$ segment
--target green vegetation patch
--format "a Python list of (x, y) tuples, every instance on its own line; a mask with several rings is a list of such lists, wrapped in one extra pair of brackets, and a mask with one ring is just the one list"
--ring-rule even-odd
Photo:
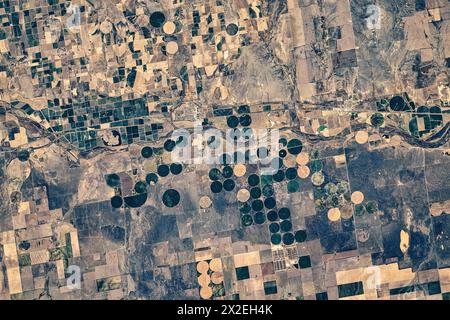
[(289, 141), (287, 145), (288, 151), (290, 153), (294, 155), (298, 155), (302, 150), (303, 146), (301, 141), (297, 139), (293, 139)]
[(142, 181), (138, 181), (135, 185), (134, 189), (136, 193), (141, 194), (146, 193), (147, 188), (147, 184), (146, 183)]
[[(264, 185), (263, 183), (262, 194), (266, 197), (271, 197), (274, 193), (274, 189), (272, 185), (268, 184)], [(265, 177), (267, 176), (262, 176)], [(264, 181), (263, 179), (262, 181)]]
[(274, 281), (270, 281), (264, 282), (264, 291), (265, 295), (269, 295), (276, 294), (277, 292), (277, 287), (276, 280), (272, 280)]
[(211, 183), (210, 188), (213, 193), (220, 193), (222, 191), (223, 187), (222, 183), (218, 181), (215, 181)]
[(223, 186), (224, 190), (228, 191), (232, 191), (235, 187), (235, 183), (232, 179), (228, 179), (224, 181)]
[(361, 216), (365, 214), (367, 212), (365, 206), (362, 204), (358, 204), (354, 206), (354, 211), (356, 216)]
[(244, 227), (248, 227), (253, 224), (253, 219), (251, 215), (247, 214), (246, 214), (241, 217), (242, 224)]
[(165, 191), (162, 198), (164, 205), (171, 208), (172, 207), (174, 207), (178, 205), (180, 201), (180, 195), (178, 191), (174, 189), (170, 189), (166, 191)]
[(72, 258), (73, 256), (72, 246), (71, 237), (70, 233), (66, 233), (65, 235), (66, 247), (65, 245), (66, 251), (66, 255), (68, 258)]
[(25, 161), (29, 160), (30, 154), (28, 150), (20, 150), (18, 153), (18, 158), (21, 162), (25, 162)]
[(120, 185), (120, 179), (119, 175), (115, 174), (108, 174), (110, 175), (106, 175), (106, 177), (105, 177), (107, 185), (113, 188), (119, 187)]
[(272, 210), (268, 212), (267, 215), (267, 219), (270, 221), (276, 221), (278, 219), (278, 215), (276, 211)]
[(300, 242), (299, 243), (306, 241), (307, 235), (306, 231), (302, 230), (297, 230), (299, 231), (295, 232), (295, 238), (296, 242)]
[(254, 216), (254, 220), (256, 224), (262, 224), (266, 221), (266, 217), (265, 213), (261, 212), (257, 212)]
[(226, 28), (226, 32), (231, 36), (235, 36), (238, 32), (238, 26), (236, 24), (232, 23), (230, 24), (228, 24)]
[(288, 193), (294, 193), (299, 191), (300, 187), (299, 182), (297, 180), (293, 180), (288, 182), (287, 187)]
[(289, 232), (290, 233), (287, 233), (283, 234), (283, 235), (282, 239), (284, 244), (286, 245), (290, 245), (294, 243), (295, 239), (295, 238), (293, 234)]
[(406, 102), (403, 97), (399, 96), (395, 96), (390, 100), (389, 105), (391, 110), (396, 111), (404, 111), (408, 109)]
[(114, 277), (110, 278), (96, 279), (97, 290), (98, 292), (102, 292), (119, 289), (121, 288), (121, 282), (120, 277)]
[(245, 267), (241, 267), (235, 268), (236, 277), (238, 281), (243, 280), (250, 279), (249, 270), (248, 266), (243, 266)]
[(269, 225), (269, 230), (271, 233), (275, 233), (279, 232), (280, 228), (280, 225), (278, 223), (274, 222)]
[(209, 171), (209, 176), (210, 180), (215, 181), (219, 180), (222, 176), (222, 174), (220, 170), (216, 168), (214, 168)]
[(300, 270), (301, 269), (310, 268), (311, 266), (311, 261), (310, 256), (301, 256), (298, 262)]
[(281, 242), (281, 234), (277, 233), (273, 234), (272, 233), (271, 239), (271, 243), (275, 245), (279, 245)]
[(19, 264), (20, 267), (29, 266), (31, 265), (31, 261), (30, 254), (28, 253), (24, 254), (22, 254), (18, 256)]
[(364, 293), (363, 284), (361, 281), (360, 282), (348, 283), (349, 284), (338, 285), (338, 294), (339, 298), (342, 298), (352, 296), (360, 295)]
[(252, 209), (255, 211), (261, 211), (263, 209), (264, 205), (263, 201), (258, 199), (252, 202)]
[(378, 210), (378, 203), (375, 201), (368, 201), (365, 206), (367, 213), (372, 214), (377, 212)]
[(153, 185), (157, 183), (158, 181), (158, 176), (154, 173), (148, 173), (146, 177), (146, 181), (148, 185)]
[(153, 149), (150, 147), (144, 147), (141, 151), (141, 153), (142, 157), (147, 158), (148, 158), (152, 157), (153, 153)]
[(239, 124), (239, 119), (235, 116), (231, 116), (227, 118), (227, 124), (229, 128), (236, 128)]
[(153, 12), (150, 16), (150, 23), (152, 27), (158, 28), (162, 27), (166, 20), (166, 18), (163, 12), (157, 11), (155, 12)]
[(375, 127), (381, 127), (384, 123), (384, 116), (380, 113), (376, 113), (372, 115), (370, 119), (371, 124)]
[(145, 204), (145, 203), (147, 199), (147, 193), (142, 193), (144, 194), (140, 194), (132, 196), (126, 197), (125, 196), (124, 201), (129, 207), (133, 208), (137, 208), (140, 207)]
[(123, 199), (119, 196), (115, 196), (111, 198), (111, 206), (114, 208), (120, 208), (123, 204)]
[(280, 210), (279, 208), (278, 214), (279, 218), (284, 220), (289, 218), (291, 214), (290, 209), (286, 208), (281, 208)]
[(254, 174), (253, 174), (248, 177), (248, 184), (251, 186), (255, 186), (259, 185), (260, 181), (260, 177), (258, 175)]

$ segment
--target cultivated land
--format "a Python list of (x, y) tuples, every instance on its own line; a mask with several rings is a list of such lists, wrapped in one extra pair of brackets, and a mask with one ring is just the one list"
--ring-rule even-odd
[[(0, 1), (0, 299), (303, 299), (307, 300), (346, 299), (450, 299), (450, 168), (449, 129), (450, 3), (445, 0), (213, 0), (197, 1), (71, 0)], [(218, 160), (209, 164), (197, 151), (213, 148)], [(186, 147), (195, 155), (189, 163), (174, 156)], [(220, 149), (223, 140), (244, 144), (240, 150)], [(214, 128), (215, 136), (198, 135)], [(275, 141), (263, 142), (266, 136), (276, 136)], [(184, 137), (172, 135), (184, 128)]]

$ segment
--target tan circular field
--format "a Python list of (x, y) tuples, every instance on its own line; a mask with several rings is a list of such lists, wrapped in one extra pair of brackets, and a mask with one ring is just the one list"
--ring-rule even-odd
[(300, 165), (297, 171), (298, 175), (301, 179), (305, 179), (309, 176), (310, 172), (310, 168), (304, 165)]
[(197, 270), (198, 272), (204, 274), (202, 273), (206, 273), (209, 269), (209, 265), (207, 261), (201, 261), (197, 263)]
[(245, 202), (249, 200), (250, 196), (250, 192), (246, 189), (242, 189), (238, 191), (237, 196), (238, 201), (243, 202)]
[(367, 131), (358, 131), (355, 136), (355, 139), (358, 144), (364, 144), (368, 141), (369, 135)]
[(171, 35), (172, 34), (176, 31), (176, 27), (175, 23), (171, 21), (167, 21), (163, 26), (163, 29), (164, 33)]
[(390, 138), (390, 144), (394, 146), (398, 146), (401, 145), (402, 141), (402, 139), (400, 135), (395, 135)]
[(100, 30), (103, 34), (107, 34), (111, 32), (113, 27), (112, 23), (108, 21), (104, 20), (106, 21), (103, 21), (100, 25)]
[(209, 299), (212, 297), (213, 291), (212, 293), (212, 288), (210, 287), (202, 287), (200, 290), (200, 295), (202, 299)]
[(215, 272), (221, 272), (222, 270), (222, 263), (221, 259), (217, 258), (210, 260), (209, 267), (210, 269)]
[(302, 166), (306, 166), (309, 162), (310, 158), (309, 159), (309, 154), (304, 152), (301, 152), (301, 153), (297, 155), (296, 160), (297, 163)]
[(240, 177), (244, 176), (246, 172), (246, 166), (242, 164), (236, 164), (234, 168), (234, 172), (235, 176)]
[(290, 155), (289, 155), (285, 157), (284, 162), (285, 166), (288, 167), (294, 167), (296, 164), (296, 158), (294, 156)]
[(215, 284), (217, 284), (217, 285), (222, 283), (224, 279), (223, 274), (220, 272), (213, 272), (211, 275), (211, 282)]
[(344, 219), (348, 219), (352, 218), (353, 214), (352, 206), (350, 204), (346, 204), (342, 209), (341, 207), (341, 218)]
[(337, 221), (341, 218), (341, 213), (339, 209), (340, 208), (332, 208), (328, 210), (328, 218), (329, 220), (334, 222)]
[(311, 180), (312, 182), (315, 186), (319, 186), (323, 184), (325, 178), (322, 172), (316, 172), (311, 176)]
[(210, 207), (212, 203), (211, 199), (207, 196), (204, 196), (200, 198), (199, 203), (200, 207), (203, 209), (209, 208)]
[(202, 273), (198, 278), (198, 281), (199, 285), (203, 287), (206, 287), (210, 284), (211, 280), (210, 276), (206, 273)]
[(149, 16), (147, 15), (141, 15), (137, 17), (136, 22), (140, 27), (144, 27), (149, 24)]
[(178, 50), (178, 45), (175, 41), (171, 41), (167, 43), (166, 48), (166, 52), (171, 55), (175, 54)]
[(351, 201), (355, 204), (361, 204), (364, 200), (364, 195), (363, 193), (359, 191), (356, 191), (352, 193), (351, 197)]

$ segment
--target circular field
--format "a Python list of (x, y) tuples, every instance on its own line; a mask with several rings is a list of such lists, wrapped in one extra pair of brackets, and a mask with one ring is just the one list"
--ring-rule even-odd
[(170, 208), (174, 207), (178, 205), (180, 201), (180, 195), (178, 191), (174, 189), (168, 189), (170, 190), (165, 191), (162, 198), (164, 205)]

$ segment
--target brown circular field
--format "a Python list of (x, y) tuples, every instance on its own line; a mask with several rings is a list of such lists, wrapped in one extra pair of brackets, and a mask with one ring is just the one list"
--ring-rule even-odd
[(202, 273), (198, 278), (198, 282), (201, 287), (206, 287), (210, 284), (211, 280), (210, 276), (206, 273)]
[(178, 50), (178, 45), (175, 41), (171, 41), (167, 43), (166, 48), (166, 52), (171, 55), (175, 54)]
[(361, 204), (364, 200), (364, 195), (363, 193), (359, 191), (356, 191), (352, 193), (351, 197), (351, 201), (355, 204)]
[(212, 296), (212, 288), (208, 286), (209, 287), (202, 287), (200, 290), (200, 295), (202, 299), (210, 299)]
[(324, 182), (325, 177), (324, 176), (322, 172), (316, 172), (311, 176), (311, 180), (313, 184), (313, 185), (318, 186), (322, 185)]
[(246, 173), (246, 166), (242, 164), (236, 164), (234, 168), (234, 172), (235, 176), (240, 177), (244, 176)]
[(176, 29), (176, 27), (175, 23), (171, 21), (167, 21), (163, 26), (163, 30), (165, 33), (170, 35), (174, 33)]
[(220, 272), (213, 272), (211, 275), (211, 282), (217, 285), (222, 283), (224, 279), (223, 274)]
[(332, 208), (328, 210), (328, 219), (333, 222), (338, 221), (341, 217), (341, 213), (339, 209), (340, 208)]
[(148, 25), (149, 23), (149, 16), (147, 15), (141, 15), (137, 17), (136, 22), (140, 27), (144, 27)]
[(210, 269), (215, 272), (221, 272), (222, 270), (222, 264), (221, 259), (217, 258), (210, 260), (209, 267)]
[(297, 171), (299, 177), (303, 179), (305, 179), (309, 176), (310, 172), (310, 168), (304, 165), (300, 165)]
[(390, 138), (390, 144), (394, 146), (398, 146), (401, 145), (402, 141), (402, 139), (400, 135), (395, 135)]
[(296, 160), (297, 163), (301, 166), (306, 166), (309, 162), (309, 154), (305, 152), (301, 152), (301, 153), (297, 155)]
[(207, 272), (209, 269), (209, 265), (207, 261), (201, 261), (197, 263), (197, 271), (202, 274)]
[(350, 204), (347, 204), (342, 207), (344, 208), (341, 208), (341, 218), (344, 219), (348, 219), (352, 218), (353, 214), (352, 207)]
[(368, 140), (368, 138), (369, 136), (367, 131), (358, 131), (355, 136), (355, 139), (358, 144), (365, 144)]
[(284, 159), (284, 163), (286, 167), (294, 167), (296, 164), (296, 158), (294, 156), (290, 155), (289, 155)]
[(199, 203), (200, 207), (203, 209), (209, 208), (210, 207), (212, 203), (211, 199), (207, 196), (204, 196), (200, 198)]
[(111, 32), (113, 27), (111, 22), (104, 20), (106, 21), (103, 21), (100, 25), (100, 30), (103, 34), (107, 34)]
[(250, 192), (246, 189), (242, 189), (238, 191), (237, 196), (238, 201), (243, 202), (245, 202), (249, 200), (250, 196)]

